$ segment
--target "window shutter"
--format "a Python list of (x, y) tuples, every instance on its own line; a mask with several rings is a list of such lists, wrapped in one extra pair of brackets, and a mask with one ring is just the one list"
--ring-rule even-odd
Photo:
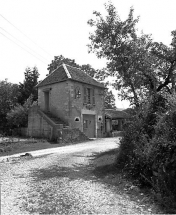
[(96, 90), (92, 89), (92, 104), (95, 105), (95, 91)]
[(83, 103), (86, 104), (87, 102), (86, 103), (87, 97), (87, 91), (85, 87), (84, 90), (84, 99)]

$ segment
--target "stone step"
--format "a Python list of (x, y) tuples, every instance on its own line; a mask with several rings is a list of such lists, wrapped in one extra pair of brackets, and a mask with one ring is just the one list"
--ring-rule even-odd
[(44, 112), (45, 114), (46, 116), (47, 114), (47, 118), (48, 117), (56, 124), (62, 124), (64, 128), (66, 126), (67, 126), (65, 122), (58, 117), (54, 116), (52, 113), (48, 112)]

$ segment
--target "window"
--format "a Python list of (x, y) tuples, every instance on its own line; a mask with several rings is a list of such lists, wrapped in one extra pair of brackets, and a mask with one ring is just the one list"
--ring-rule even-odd
[(84, 88), (84, 104), (90, 104), (95, 105), (95, 93), (93, 88)]
[(81, 96), (80, 87), (76, 87), (75, 90), (75, 99), (82, 97)]
[(90, 104), (91, 104), (91, 89), (89, 88), (87, 88), (87, 103)]
[(77, 122), (81, 121), (80, 120), (80, 118), (79, 117), (75, 117), (74, 121), (75, 120)]
[(98, 116), (98, 121), (101, 122), (102, 120), (102, 116)]

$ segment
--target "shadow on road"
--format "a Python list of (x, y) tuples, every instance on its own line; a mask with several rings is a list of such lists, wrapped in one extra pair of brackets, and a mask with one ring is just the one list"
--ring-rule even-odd
[(87, 166), (79, 164), (75, 164), (77, 165), (72, 165), (72, 167), (64, 167), (55, 165), (48, 168), (44, 168), (39, 170), (33, 171), (32, 176), (33, 174), (33, 180), (37, 182), (39, 181), (46, 180), (54, 178), (57, 178), (58, 180), (62, 178), (67, 178), (70, 180), (74, 180), (81, 179), (95, 181), (99, 180), (97, 177), (95, 180), (95, 176), (92, 173), (94, 169), (93, 165), (89, 165)]
[(107, 152), (100, 153), (96, 153), (92, 155), (87, 155), (75, 154), (70, 158), (69, 163), (73, 158), (73, 162), (77, 157), (79, 159), (88, 159), (90, 163), (86, 164), (81, 164), (81, 162), (75, 163), (74, 162), (71, 166), (64, 163), (60, 163), (39, 169), (35, 169), (30, 173), (34, 183), (45, 183), (45, 181), (50, 181), (54, 180), (62, 184), (65, 179), (72, 182), (75, 181), (84, 181), (84, 182), (88, 181), (92, 183), (97, 183), (102, 184), (109, 189), (114, 193), (119, 194), (137, 203), (139, 208), (141, 207), (145, 209), (149, 212), (156, 213), (163, 213), (162, 211), (151, 196), (151, 193), (146, 189), (140, 189), (136, 184), (135, 186), (134, 181), (127, 178), (116, 166), (113, 161), (116, 156), (118, 152), (116, 148), (116, 150), (111, 150)]

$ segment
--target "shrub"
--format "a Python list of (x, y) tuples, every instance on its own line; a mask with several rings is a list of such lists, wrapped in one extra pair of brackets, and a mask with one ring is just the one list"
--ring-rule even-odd
[(19, 104), (18, 104), (12, 109), (7, 113), (7, 119), (9, 127), (11, 128), (26, 127), (28, 122), (28, 111), (32, 104), (33, 98), (31, 95), (24, 104), (23, 106)]
[(121, 141), (120, 150), (119, 155), (117, 159), (117, 165), (129, 172), (131, 176), (136, 178), (143, 185), (149, 185), (153, 187), (153, 188), (164, 204), (171, 205), (171, 203), (176, 202), (176, 99), (175, 95), (171, 96), (166, 95), (169, 98), (164, 97), (162, 98), (159, 96), (141, 107), (137, 114), (133, 117), (131, 121), (126, 123), (124, 127), (124, 135)]

